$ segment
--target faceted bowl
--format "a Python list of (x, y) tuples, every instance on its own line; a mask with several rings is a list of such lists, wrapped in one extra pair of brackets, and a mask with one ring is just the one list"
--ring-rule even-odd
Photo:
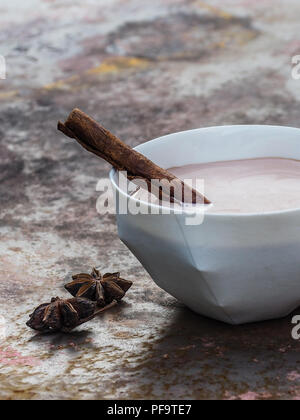
[[(125, 197), (129, 203), (136, 199), (119, 187), (117, 181), (118, 173), (112, 169), (110, 176), (117, 198), (117, 219), (119, 236), (149, 273), (157, 285), (198, 313), (231, 324), (238, 324), (284, 317), (300, 305), (300, 208), (264, 213), (238, 214), (217, 214), (205, 212), (203, 223), (198, 225), (187, 225), (186, 220), (187, 214), (177, 214), (176, 210), (169, 214), (123, 214), (118, 204), (120, 199)], [(205, 128), (168, 135), (140, 145), (136, 149), (164, 168), (203, 162), (265, 157), (278, 157), (300, 159), (300, 129), (276, 126), (254, 126), (225, 126)], [(150, 213), (155, 205), (143, 203), (142, 206)]]

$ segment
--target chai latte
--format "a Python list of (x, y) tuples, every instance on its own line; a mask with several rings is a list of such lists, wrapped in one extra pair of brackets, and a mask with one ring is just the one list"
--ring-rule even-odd
[(258, 158), (254, 159), (249, 159), (208, 163), (202, 163), (170, 168), (169, 171), (189, 184), (188, 179), (204, 179), (204, 195), (213, 203), (209, 211), (215, 213), (256, 213), (277, 211), (291, 209), (300, 208), (300, 161), (291, 159), (281, 158)]

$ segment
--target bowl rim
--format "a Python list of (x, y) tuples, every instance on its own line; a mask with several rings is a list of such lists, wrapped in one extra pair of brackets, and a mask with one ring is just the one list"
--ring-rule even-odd
[[(188, 217), (187, 209), (193, 209), (194, 213), (198, 209), (205, 212), (204, 213), (205, 218), (227, 218), (262, 217), (288, 214), (293, 213), (300, 212), (300, 208), (295, 208), (283, 210), (278, 210), (266, 212), (234, 213), (236, 212), (216, 213), (209, 213), (208, 210), (214, 203), (210, 204), (202, 205), (197, 207), (193, 206), (182, 207), (181, 214)], [(226, 128), (249, 128), (253, 129), (257, 128), (284, 129), (296, 131), (300, 132), (300, 128), (295, 127), (278, 125), (250, 124), (238, 124), (236, 125), (226, 125), (210, 126), (170, 133), (166, 135), (149, 140), (134, 147), (133, 149), (139, 151), (140, 146), (161, 140), (162, 140), (175, 134), (191, 133), (197, 131)], [(136, 198), (127, 194), (124, 190), (120, 189), (115, 180), (115, 176), (118, 170), (114, 168), (112, 168), (109, 173), (109, 177), (113, 186), (117, 191), (128, 199), (142, 204), (150, 208), (163, 209), (167, 210), (171, 214), (176, 214), (176, 210), (172, 208), (147, 202)]]

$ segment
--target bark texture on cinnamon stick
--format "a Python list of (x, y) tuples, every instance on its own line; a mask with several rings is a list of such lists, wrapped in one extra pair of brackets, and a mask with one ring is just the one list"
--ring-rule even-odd
[(73, 109), (65, 123), (58, 122), (58, 129), (67, 136), (74, 139), (83, 147), (90, 152), (102, 158), (108, 162), (119, 171), (126, 171), (130, 180), (137, 178), (145, 180), (149, 188), (155, 184), (154, 180), (160, 181), (165, 180), (173, 183), (169, 193), (169, 200), (184, 203), (210, 204), (210, 201), (200, 193), (186, 185), (179, 179), (168, 171), (160, 167), (140, 153), (133, 149), (127, 145), (97, 122), (79, 109)]

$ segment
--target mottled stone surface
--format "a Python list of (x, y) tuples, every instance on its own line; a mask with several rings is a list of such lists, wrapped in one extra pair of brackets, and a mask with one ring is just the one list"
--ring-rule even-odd
[[(0, 53), (7, 59), (7, 80), (0, 80), (0, 314), (7, 322), (7, 338), (3, 339), (0, 324), (0, 398), (4, 399), (171, 398), (210, 398), (239, 399), (300, 398), (299, 343), (291, 339), (291, 316), (282, 320), (237, 327), (227, 326), (194, 314), (157, 287), (118, 238), (114, 216), (100, 217), (96, 211), (96, 185), (99, 178), (108, 176), (109, 165), (90, 155), (55, 131), (57, 120), (64, 118), (75, 105), (91, 114), (132, 146), (152, 138), (175, 131), (220, 124), (279, 124), (300, 126), (300, 82), (291, 78), (291, 56), (300, 53), (299, 26), (300, 5), (298, 0), (238, 0), (199, 1), (195, 0), (88, 0), (84, 2), (65, 0), (11, 0), (0, 4)], [(105, 271), (117, 270), (136, 283), (121, 305), (69, 335), (38, 336), (23, 326), (32, 308), (52, 296), (65, 295), (63, 285), (68, 274), (89, 269), (95, 264)]]

